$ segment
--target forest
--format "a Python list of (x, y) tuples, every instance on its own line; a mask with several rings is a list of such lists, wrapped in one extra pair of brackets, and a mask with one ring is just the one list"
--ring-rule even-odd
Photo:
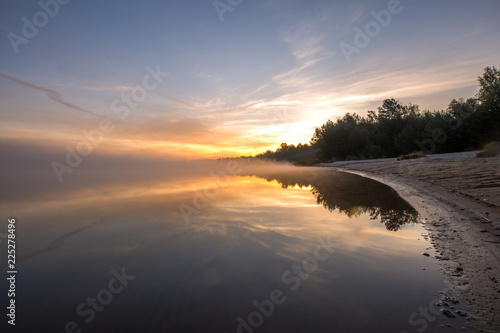
[(309, 143), (294, 145), (283, 143), (274, 152), (269, 150), (255, 157), (259, 158), (293, 162), (299, 165), (305, 165), (322, 162), (330, 162), (342, 160), (369, 159), (394, 157), (420, 151), (425, 154), (459, 152), (479, 149), (489, 142), (500, 140), (500, 71), (493, 66), (484, 68), (483, 77), (478, 77), (479, 89), (475, 97), (454, 99), (450, 102), (446, 110), (434, 111), (425, 110), (421, 111), (418, 105), (401, 103), (397, 98), (385, 99), (376, 111), (371, 110), (364, 116), (348, 113), (334, 121), (329, 120), (321, 126), (317, 127)]

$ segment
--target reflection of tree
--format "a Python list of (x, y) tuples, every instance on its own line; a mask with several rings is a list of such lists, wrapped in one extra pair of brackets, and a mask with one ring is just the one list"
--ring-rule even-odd
[(379, 206), (374, 208), (369, 208), (371, 219), (375, 219), (380, 218), (381, 223), (385, 224), (387, 230), (396, 231), (405, 224), (418, 222), (418, 213), (415, 209), (407, 210), (387, 210), (383, 211)]
[(311, 191), (318, 203), (331, 211), (338, 211), (349, 216), (357, 216), (368, 213), (373, 220), (378, 219), (391, 231), (397, 231), (405, 224), (418, 222), (418, 212), (392, 189), (388, 186), (370, 179), (350, 174), (332, 171), (327, 169), (313, 168), (292, 168), (288, 171), (278, 173), (268, 172), (257, 173), (253, 175), (271, 181), (276, 180), (284, 188), (297, 186), (302, 187), (312, 186)]

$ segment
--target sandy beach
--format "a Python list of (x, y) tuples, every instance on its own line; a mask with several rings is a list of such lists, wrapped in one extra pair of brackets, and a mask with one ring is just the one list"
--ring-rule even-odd
[(500, 332), (500, 244), (500, 156), (489, 158), (475, 158), (477, 152), (448, 154), (432, 155), (417, 159), (398, 161), (394, 159), (325, 163), (318, 165), (368, 177), (389, 185), (418, 210), (433, 246), (427, 253), (437, 261), (468, 307), (468, 325), (473, 331)]

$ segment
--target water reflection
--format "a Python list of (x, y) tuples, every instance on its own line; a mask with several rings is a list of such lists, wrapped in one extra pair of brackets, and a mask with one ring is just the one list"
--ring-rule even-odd
[[(210, 175), (224, 169), (226, 164), (208, 163), (203, 168), (200, 164), (191, 172), (186, 167), (182, 174), (158, 170), (154, 173), (118, 171), (108, 180), (93, 173), (78, 172), (72, 185), (57, 189), (58, 184), (43, 186), (45, 180), (37, 183), (36, 191), (45, 191), (45, 195), (23, 195), (31, 188), (18, 189), (16, 196), (0, 203), (0, 210), (10, 212), (18, 221), (19, 292), (16, 296), (23, 309), (23, 319), (18, 325), (20, 331), (63, 332), (66, 322), (73, 321), (85, 332), (237, 332), (238, 319), (255, 311), (254, 301), (269, 299), (272, 290), (281, 289), (287, 299), (255, 332), (349, 332), (400, 331), (407, 328), (409, 315), (435, 297), (442, 279), (438, 271), (420, 269), (430, 263), (421, 254), (429, 244), (419, 239), (423, 230), (419, 224), (411, 224), (417, 220), (417, 213), (390, 188), (368, 179), (317, 168), (293, 168), (289, 166), (245, 166), (240, 174), (232, 177), (193, 218), (191, 224), (186, 224), (179, 209), (180, 204), (193, 205), (193, 198), (215, 183)], [(137, 278), (89, 323), (74, 310), (89, 297), (95, 297), (108, 283), (113, 269), (121, 271), (122, 267)], [(325, 261), (319, 262), (317, 269), (300, 278), (300, 289), (292, 290), (298, 276), (282, 276), (314, 254), (319, 239), (328, 239), (339, 246)], [(426, 332), (438, 329), (438, 320)]]
[(407, 202), (403, 199), (390, 187), (378, 182), (359, 176), (322, 169), (314, 169), (298, 168), (293, 170), (283, 169), (278, 172), (269, 170), (263, 173), (257, 171), (255, 175), (269, 181), (277, 181), (284, 189), (296, 187), (310, 187), (312, 193), (320, 205), (331, 211), (337, 211), (350, 217), (368, 214), (372, 220), (379, 220), (389, 231), (397, 231), (406, 224), (418, 222), (418, 212)]

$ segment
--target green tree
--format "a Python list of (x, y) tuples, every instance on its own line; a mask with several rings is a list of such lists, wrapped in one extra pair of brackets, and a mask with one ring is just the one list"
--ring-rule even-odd
[(408, 113), (408, 109), (397, 100), (393, 98), (391, 99), (387, 99), (383, 101), (382, 106), (378, 108), (378, 118), (393, 119), (399, 119), (403, 117)]
[(419, 135), (412, 125), (406, 125), (401, 132), (396, 135), (394, 139), (394, 145), (397, 155), (407, 154), (417, 149), (415, 142), (415, 138)]
[(480, 88), (479, 92), (477, 93), (477, 97), (480, 101), (482, 105), (485, 105), (497, 112), (499, 111), (500, 99), (500, 72), (494, 67), (487, 67), (483, 70), (485, 71), (482, 77), (478, 77)]
[(481, 105), (478, 108), (477, 123), (484, 134), (480, 144), (483, 145), (491, 140), (500, 140), (500, 71), (493, 67), (485, 67), (483, 76), (478, 78), (480, 89), (477, 95)]
[(368, 111), (366, 117), (348, 113), (334, 121), (329, 120), (321, 126), (316, 129), (309, 145), (290, 146), (283, 144), (274, 153), (269, 151), (262, 155), (283, 159), (292, 160), (300, 156), (309, 156), (315, 149), (317, 157), (320, 161), (342, 160), (356, 158), (372, 158), (393, 157), (411, 152), (417, 148), (438, 153), (461, 151), (468, 149), (476, 149), (490, 141), (500, 139), (500, 72), (494, 67), (486, 67), (483, 76), (478, 78), (480, 89), (475, 98), (461, 99), (453, 99), (446, 110), (434, 111), (427, 110), (420, 112), (418, 105), (412, 104), (402, 104), (399, 100), (392, 98), (384, 100), (377, 111)]

